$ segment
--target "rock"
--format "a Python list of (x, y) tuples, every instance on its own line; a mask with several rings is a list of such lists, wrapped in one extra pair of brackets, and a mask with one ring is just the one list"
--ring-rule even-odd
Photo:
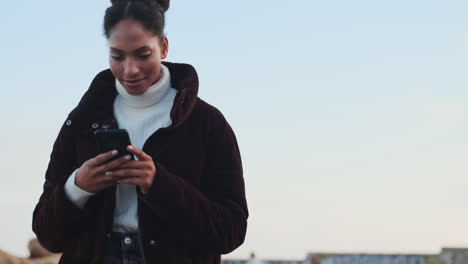
[(31, 239), (29, 242), (28, 246), (30, 253), (30, 258), (39, 258), (52, 255), (54, 254), (50, 252), (43, 247), (42, 246), (37, 239)]
[(2, 250), (0, 250), (0, 264), (29, 264), (29, 263), (18, 257), (12, 255)]
[(26, 259), (27, 262), (24, 262), (24, 264), (56, 264), (58, 263), (60, 258), (60, 254), (53, 254), (51, 255), (39, 258), (31, 259)]
[(29, 243), (28, 247), (30, 251), (30, 258), (21, 258), (8, 253), (0, 249), (0, 264), (57, 264), (60, 258), (60, 254), (55, 254), (48, 251), (41, 246), (37, 239), (32, 239)]

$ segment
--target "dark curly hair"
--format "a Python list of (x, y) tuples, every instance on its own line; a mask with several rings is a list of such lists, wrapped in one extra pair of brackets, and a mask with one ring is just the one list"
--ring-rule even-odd
[(111, 29), (121, 21), (125, 19), (132, 19), (140, 23), (148, 30), (160, 37), (164, 36), (165, 13), (169, 7), (169, 0), (111, 0), (112, 5), (105, 11), (104, 22), (104, 33), (107, 38), (109, 38)]

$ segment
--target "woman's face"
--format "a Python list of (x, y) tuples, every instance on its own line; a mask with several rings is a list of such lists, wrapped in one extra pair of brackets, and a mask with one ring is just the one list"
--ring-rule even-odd
[(161, 40), (158, 36), (144, 28), (142, 24), (130, 19), (125, 19), (116, 24), (110, 33), (108, 41), (109, 41), (110, 55), (109, 59), (110, 63), (110, 68), (113, 74), (120, 82), (129, 94), (134, 95), (140, 95), (146, 92), (150, 86), (154, 84), (160, 79), (161, 73), (161, 59), (166, 58), (168, 50), (168, 41), (166, 37)]

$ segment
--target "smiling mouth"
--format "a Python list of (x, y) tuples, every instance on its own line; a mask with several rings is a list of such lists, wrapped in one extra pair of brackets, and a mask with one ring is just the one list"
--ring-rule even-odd
[(144, 79), (139, 79), (137, 80), (125, 80), (123, 81), (131, 84), (134, 84), (139, 82), (143, 80)]
[(142, 83), (144, 79), (140, 79), (136, 80), (124, 80), (124, 83), (128, 85), (129, 86), (136, 86)]

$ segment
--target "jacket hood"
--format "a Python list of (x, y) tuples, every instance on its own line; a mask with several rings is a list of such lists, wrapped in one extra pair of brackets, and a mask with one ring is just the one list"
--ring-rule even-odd
[[(199, 83), (198, 76), (193, 66), (181, 63), (161, 62), (168, 68), (171, 75), (171, 87), (175, 88), (177, 92), (170, 115), (173, 123), (171, 127), (177, 127), (185, 121), (192, 111), (198, 98), (198, 89)], [(81, 116), (91, 111), (98, 115), (106, 115), (113, 114), (113, 105), (117, 92), (115, 85), (115, 78), (110, 69), (107, 69), (96, 75), (87, 91), (81, 99), (77, 107), (72, 111), (71, 116)]]

